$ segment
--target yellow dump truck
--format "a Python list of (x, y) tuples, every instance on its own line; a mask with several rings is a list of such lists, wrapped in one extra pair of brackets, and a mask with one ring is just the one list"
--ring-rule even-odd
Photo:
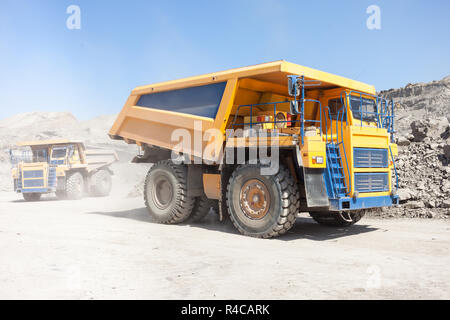
[(10, 150), (11, 162), (13, 166), (12, 173), (15, 191), (22, 194), (26, 201), (36, 201), (40, 199), (42, 194), (55, 193), (59, 199), (81, 199), (84, 193), (96, 196), (106, 196), (110, 193), (112, 185), (111, 179), (112, 171), (109, 166), (119, 159), (115, 151), (100, 149), (87, 150), (82, 142), (67, 140), (48, 140), (44, 141), (19, 142), (16, 148)]
[(398, 204), (396, 192), (398, 181), (394, 159), (397, 155), (397, 145), (393, 143), (394, 125), (394, 103), (377, 96), (374, 86), (284, 61), (267, 63), (166, 82), (137, 87), (132, 91), (109, 133), (110, 137), (140, 146), (142, 152), (132, 161), (154, 163), (146, 178), (144, 196), (148, 210), (155, 220), (165, 224), (199, 220), (209, 212), (211, 207), (218, 207), (221, 220), (229, 216), (237, 229), (245, 235), (267, 238), (282, 235), (292, 227), (299, 212), (308, 212), (317, 223), (332, 226), (349, 226), (361, 219), (367, 209)]

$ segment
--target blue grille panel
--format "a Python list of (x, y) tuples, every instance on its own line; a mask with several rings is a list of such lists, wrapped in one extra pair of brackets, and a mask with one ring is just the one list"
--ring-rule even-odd
[(381, 149), (359, 148), (354, 148), (354, 168), (388, 168), (388, 149)]
[(380, 192), (389, 191), (389, 178), (388, 173), (355, 173), (355, 190), (362, 193), (367, 192)]
[(51, 167), (49, 168), (48, 181), (48, 187), (55, 187), (56, 185), (56, 179), (57, 181), (56, 172), (56, 167)]
[(24, 170), (23, 175), (25, 179), (30, 178), (43, 178), (43, 171), (41, 170), (33, 170), (31, 171), (25, 171)]
[(32, 187), (43, 187), (44, 185), (44, 180), (42, 179), (34, 179), (32, 180), (24, 180), (24, 186), (25, 188)]

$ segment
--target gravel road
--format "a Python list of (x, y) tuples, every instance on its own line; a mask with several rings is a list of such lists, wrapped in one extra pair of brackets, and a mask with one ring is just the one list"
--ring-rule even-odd
[(318, 225), (305, 215), (299, 217), (295, 226), (287, 235), (277, 239), (263, 240), (241, 236), (228, 224), (219, 224), (212, 213), (205, 223), (193, 225), (160, 225), (151, 222), (140, 198), (124, 198), (116, 194), (107, 198), (89, 198), (79, 201), (59, 201), (49, 197), (40, 202), (27, 203), (18, 195), (6, 192), (0, 195), (0, 299), (278, 299), (450, 299), (450, 223), (444, 220), (386, 219), (382, 220), (367, 218), (351, 228), (333, 229)]

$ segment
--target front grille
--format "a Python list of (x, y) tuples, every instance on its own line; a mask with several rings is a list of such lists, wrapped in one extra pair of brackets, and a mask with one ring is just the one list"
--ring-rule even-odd
[(388, 168), (388, 149), (381, 149), (359, 148), (354, 148), (354, 168)]
[(24, 182), (24, 188), (39, 187), (44, 187), (44, 181), (43, 179), (39, 179), (27, 180), (24, 179), (23, 184)]
[(32, 178), (42, 178), (43, 176), (43, 171), (41, 170), (31, 170), (29, 171), (23, 171), (23, 175), (25, 179)]
[(388, 184), (389, 178), (388, 173), (355, 173), (355, 190), (362, 193), (367, 192), (380, 192), (389, 191), (389, 182)]

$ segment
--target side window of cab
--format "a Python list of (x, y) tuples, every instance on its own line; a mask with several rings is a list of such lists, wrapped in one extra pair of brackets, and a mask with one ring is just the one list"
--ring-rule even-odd
[[(343, 110), (342, 109), (343, 106), (341, 98), (334, 98), (328, 100), (328, 105), (330, 112), (330, 116), (332, 120), (339, 120), (346, 121), (346, 114), (345, 112), (343, 116), (342, 114)], [(337, 118), (338, 116), (339, 111), (341, 111), (339, 115), (339, 119)]]

